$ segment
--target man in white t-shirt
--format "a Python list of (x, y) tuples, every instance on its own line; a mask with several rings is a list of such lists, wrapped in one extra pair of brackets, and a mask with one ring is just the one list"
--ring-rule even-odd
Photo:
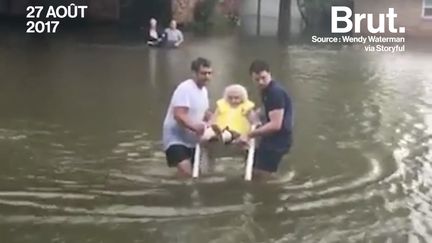
[(198, 58), (192, 62), (191, 67), (194, 77), (180, 83), (176, 88), (172, 96), (163, 124), (163, 146), (166, 156), (167, 162), (169, 167), (177, 167), (177, 171), (180, 176), (190, 177), (192, 173), (192, 167), (195, 150), (195, 147), (204, 131), (205, 127), (205, 123), (210, 117), (208, 92), (206, 86), (210, 80), (212, 75), (211, 62), (204, 58)]

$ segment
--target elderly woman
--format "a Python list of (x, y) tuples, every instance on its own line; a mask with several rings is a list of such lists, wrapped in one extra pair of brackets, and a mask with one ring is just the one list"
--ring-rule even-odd
[(157, 20), (153, 18), (150, 19), (150, 25), (147, 34), (147, 44), (150, 46), (160, 46), (163, 42), (165, 34), (161, 31), (160, 30), (157, 25)]
[(224, 91), (223, 97), (216, 102), (216, 110), (210, 122), (211, 126), (206, 130), (202, 140), (220, 140), (224, 143), (230, 143), (232, 142), (241, 135), (247, 134), (250, 130), (252, 124), (257, 123), (258, 119), (254, 110), (255, 104), (248, 99), (248, 92), (244, 86), (237, 84), (233, 84), (226, 87)]

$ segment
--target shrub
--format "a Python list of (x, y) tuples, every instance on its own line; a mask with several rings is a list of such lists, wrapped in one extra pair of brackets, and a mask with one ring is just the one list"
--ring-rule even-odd
[(193, 26), (192, 26), (194, 31), (201, 34), (206, 34), (210, 32), (214, 26), (213, 17), (215, 11), (215, 7), (218, 2), (218, 0), (200, 0), (195, 7), (194, 12), (194, 21)]

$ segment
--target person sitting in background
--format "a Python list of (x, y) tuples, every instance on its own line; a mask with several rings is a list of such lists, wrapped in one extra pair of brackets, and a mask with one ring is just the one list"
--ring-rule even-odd
[(241, 135), (245, 135), (250, 132), (252, 124), (256, 124), (258, 119), (254, 111), (255, 104), (248, 99), (248, 94), (246, 88), (238, 84), (235, 84), (225, 87), (223, 98), (219, 99), (216, 103), (215, 113), (210, 122), (210, 126), (206, 129), (201, 140), (208, 141), (212, 141), (219, 140), (226, 144), (233, 143)]
[(166, 46), (169, 47), (179, 47), (182, 43), (184, 40), (183, 33), (178, 29), (177, 28), (177, 24), (175, 20), (172, 20), (170, 23), (170, 27), (166, 29), (165, 28), (166, 42)]
[(150, 26), (147, 33), (147, 44), (150, 46), (159, 46), (162, 44), (164, 37), (165, 33), (161, 32), (157, 25), (157, 20), (153, 18), (151, 18), (150, 21)]

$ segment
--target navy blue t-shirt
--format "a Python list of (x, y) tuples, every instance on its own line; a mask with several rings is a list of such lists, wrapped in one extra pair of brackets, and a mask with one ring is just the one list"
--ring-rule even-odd
[(262, 102), (263, 102), (266, 122), (270, 121), (269, 116), (269, 112), (273, 110), (280, 109), (284, 109), (284, 114), (282, 126), (280, 130), (276, 132), (263, 136), (261, 140), (260, 146), (265, 149), (280, 151), (288, 151), (291, 146), (292, 142), (292, 135), (293, 119), (292, 104), (290, 96), (288, 94), (280, 84), (273, 80), (269, 84), (261, 93)]

